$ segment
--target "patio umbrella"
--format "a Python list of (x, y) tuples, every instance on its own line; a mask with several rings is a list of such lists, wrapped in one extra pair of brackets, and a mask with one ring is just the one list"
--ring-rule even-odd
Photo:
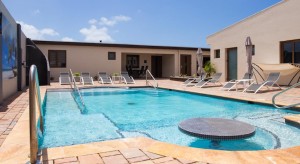
[(247, 61), (248, 69), (247, 67), (248, 74), (252, 74), (252, 58), (253, 46), (250, 38), (249, 35), (246, 39), (245, 45), (246, 47), (246, 51)]
[(198, 48), (196, 55), (198, 66), (197, 74), (198, 73), (199, 74), (203, 72), (203, 67), (202, 69), (203, 65), (203, 54), (201, 53), (203, 53), (201, 49), (202, 48)]

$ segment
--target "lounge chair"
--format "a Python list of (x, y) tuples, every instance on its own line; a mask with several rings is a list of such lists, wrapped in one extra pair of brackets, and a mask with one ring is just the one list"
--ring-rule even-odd
[(98, 82), (104, 84), (113, 84), (112, 82), (112, 78), (111, 80), (110, 76), (107, 75), (106, 72), (99, 72), (98, 75)]
[(206, 73), (202, 73), (196, 78), (190, 78), (185, 81), (182, 85), (187, 86), (194, 86), (201, 81), (205, 79), (207, 74)]
[(222, 85), (219, 81), (219, 80), (222, 75), (222, 73), (215, 73), (215, 74), (210, 77), (212, 78), (207, 78), (198, 82), (195, 86), (198, 87), (202, 88), (204, 86), (210, 83), (213, 83), (215, 86), (217, 82), (218, 83)]
[(129, 76), (128, 72), (121, 72), (122, 82), (124, 82), (126, 84), (135, 84), (135, 82), (132, 76)]
[(251, 79), (253, 74), (245, 73), (242, 79), (238, 80), (231, 80), (225, 83), (223, 87), (221, 88), (224, 90), (230, 91), (232, 89), (238, 89), (236, 88), (237, 86), (235, 85), (241, 84), (245, 84), (245, 82), (251, 82)]
[(69, 73), (65, 72), (61, 73), (60, 74), (59, 81), (60, 85), (70, 84), (71, 82), (70, 78)]
[(281, 88), (277, 83), (278, 80), (280, 76), (280, 73), (278, 72), (272, 72), (274, 73), (270, 73), (267, 79), (265, 80), (267, 81), (261, 82), (263, 83), (257, 84), (253, 83), (249, 85), (250, 86), (246, 88), (243, 92), (252, 91), (255, 93), (256, 93), (264, 86), (266, 86), (269, 90), (269, 87), (273, 87), (275, 85), (281, 89)]
[(93, 79), (90, 75), (90, 73), (84, 72), (81, 73), (80, 83), (84, 84), (82, 85), (89, 84), (94, 85)]

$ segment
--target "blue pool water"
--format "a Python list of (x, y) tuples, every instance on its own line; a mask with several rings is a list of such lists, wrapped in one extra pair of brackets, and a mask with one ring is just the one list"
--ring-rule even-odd
[[(140, 136), (149, 137), (157, 140), (186, 146), (210, 149), (229, 150), (258, 150), (284, 148), (300, 145), (300, 129), (285, 124), (282, 116), (293, 114), (299, 114), (299, 112), (288, 110), (281, 110), (268, 106), (217, 98), (169, 90), (146, 88), (133, 88), (129, 89), (123, 88), (94, 88), (90, 89), (83, 89), (80, 91), (86, 106), (85, 110), (80, 110), (73, 97), (72, 92), (66, 91), (59, 92), (55, 91), (47, 92), (44, 103), (44, 135), (40, 140), (42, 148), (53, 147), (85, 143), (129, 137), (135, 137)], [(249, 123), (256, 127), (256, 133), (253, 137), (246, 139), (226, 141), (221, 141), (220, 144), (214, 144), (210, 140), (202, 139), (186, 135), (179, 131), (178, 127), (178, 123), (186, 119), (196, 117), (215, 117), (233, 119)]]

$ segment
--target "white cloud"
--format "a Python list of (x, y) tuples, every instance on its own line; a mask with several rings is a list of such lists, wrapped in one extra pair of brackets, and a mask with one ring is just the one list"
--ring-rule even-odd
[(100, 25), (113, 26), (119, 22), (126, 22), (131, 20), (131, 17), (120, 15), (119, 16), (115, 16), (110, 19), (109, 19), (105, 17), (101, 17), (99, 23)]
[(91, 21), (90, 19), (88, 23), (91, 24), (96, 24), (97, 22), (97, 20), (95, 19), (91, 19)]
[(56, 36), (60, 35), (57, 33), (59, 32), (57, 32), (54, 30), (50, 28), (43, 28), (45, 29), (41, 29), (40, 32), (42, 35)]
[(94, 25), (91, 25), (90, 28), (84, 28), (80, 29), (80, 33), (85, 36), (85, 41), (90, 42), (99, 42), (101, 40), (104, 42), (114, 42), (114, 41), (110, 35), (108, 33), (108, 29), (106, 27), (98, 28)]
[(64, 37), (60, 40), (65, 41), (76, 41), (72, 38), (68, 37)]
[(53, 29), (49, 28), (39, 29), (32, 25), (27, 24), (21, 21), (17, 21), (18, 24), (19, 22), (20, 26), (21, 24), (22, 30), (28, 38), (35, 39), (45, 39), (45, 37), (50, 36), (59, 36), (59, 33), (57, 32)]

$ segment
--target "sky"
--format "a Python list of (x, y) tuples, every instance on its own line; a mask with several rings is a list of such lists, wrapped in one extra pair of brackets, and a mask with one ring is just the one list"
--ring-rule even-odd
[(282, 0), (87, 0), (83, 1), (79, 0), (1, 0), (13, 17), (22, 27), (23, 31), (27, 37), (36, 40), (70, 41), (83, 42), (99, 42), (100, 40), (104, 43), (133, 44), (196, 47), (209, 47), (206, 42), (206, 37), (266, 8), (279, 2)]

